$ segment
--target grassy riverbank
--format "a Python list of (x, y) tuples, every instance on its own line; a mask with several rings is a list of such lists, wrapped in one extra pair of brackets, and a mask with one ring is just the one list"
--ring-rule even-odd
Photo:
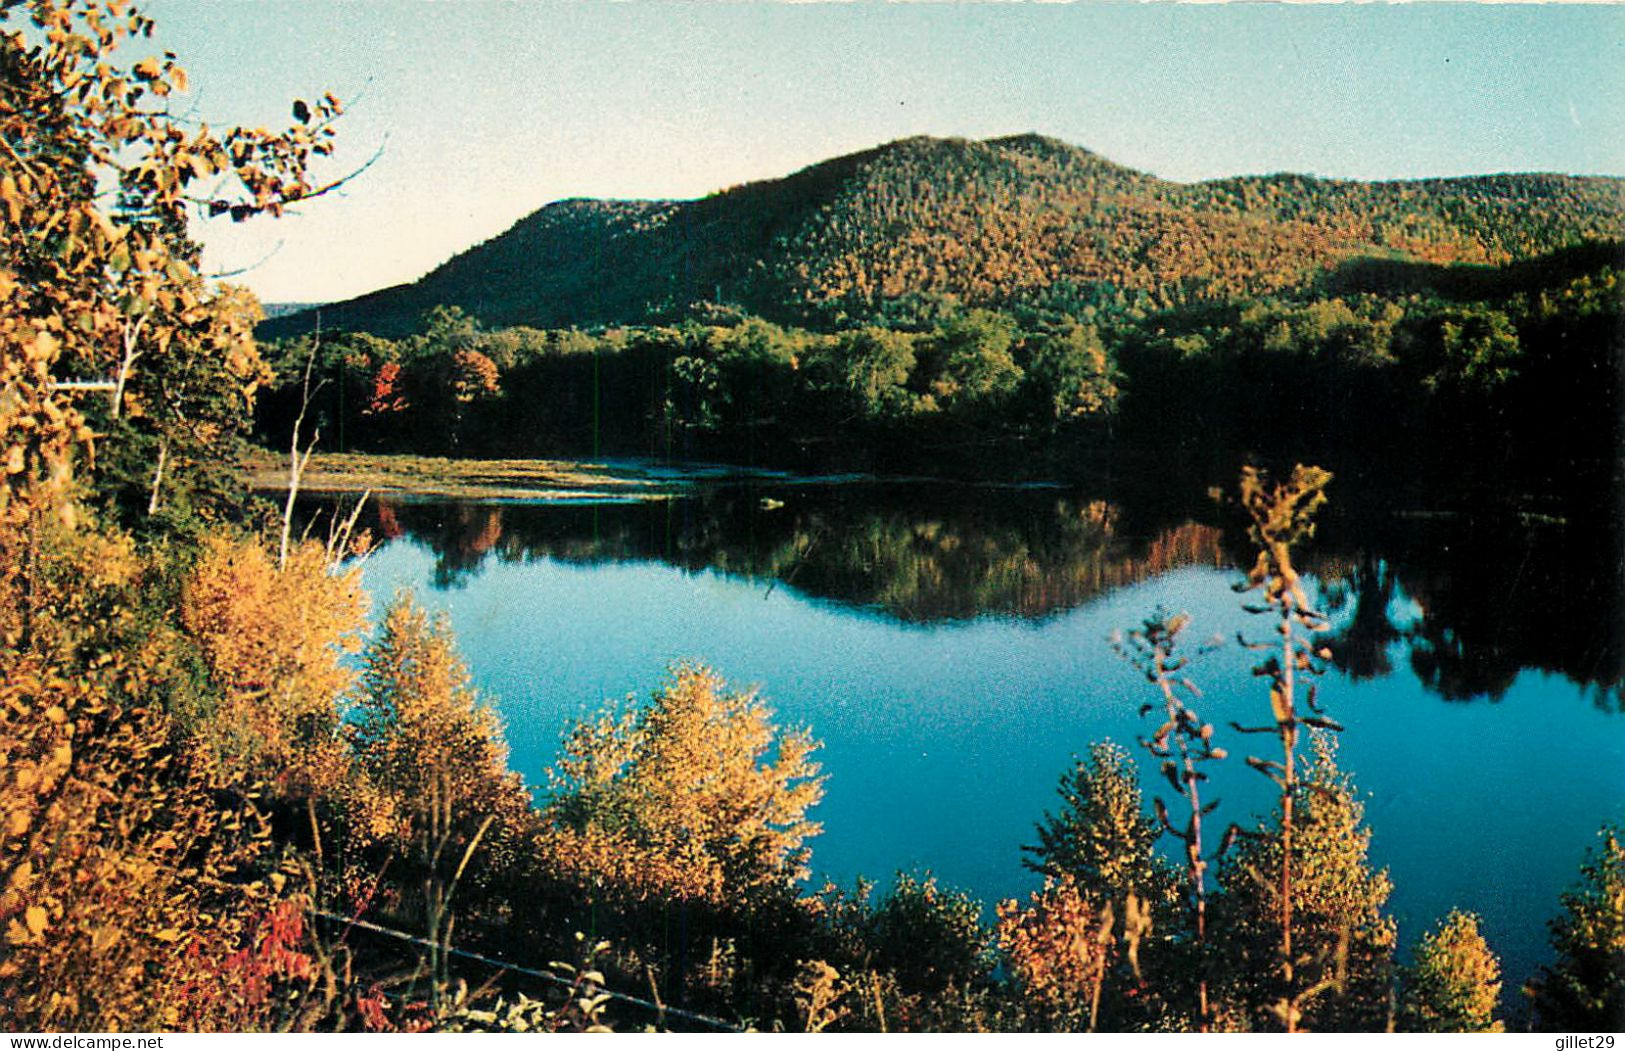
[[(689, 490), (698, 483), (760, 479), (785, 484), (852, 479), (852, 475), (810, 477), (717, 464), (690, 463), (667, 465), (644, 460), (488, 459), (453, 459), (427, 456), (329, 453), (313, 455), (301, 481), (300, 491), (312, 494), (398, 493), (450, 499), (481, 500), (660, 500)], [(260, 493), (285, 492), (288, 480), (287, 456), (256, 448), (243, 464), (249, 488)]]
[[(330, 453), (313, 455), (300, 483), (301, 491), (313, 494), (394, 493), (461, 499), (655, 499), (670, 495), (677, 486), (635, 469), (623, 469), (607, 464), (560, 460), (485, 460)], [(260, 492), (285, 491), (288, 480), (288, 459), (258, 450), (245, 463), (249, 488)]]

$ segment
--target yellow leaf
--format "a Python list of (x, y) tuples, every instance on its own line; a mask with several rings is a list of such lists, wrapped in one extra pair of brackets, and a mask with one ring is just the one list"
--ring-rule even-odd
[(41, 906), (30, 906), (25, 912), (25, 919), (29, 932), (34, 935), (40, 935), (49, 925), (49, 919), (47, 911)]
[(60, 347), (60, 341), (51, 333), (44, 331), (38, 331), (28, 353), (28, 358), (33, 361), (54, 361)]
[(165, 928), (155, 933), (154, 937), (159, 940), (168, 943), (172, 943), (178, 941), (181, 936), (181, 932), (175, 928)]
[(1287, 704), (1286, 695), (1280, 687), (1273, 687), (1271, 691), (1271, 700), (1273, 713), (1278, 723), (1284, 723), (1291, 717), (1292, 713)]

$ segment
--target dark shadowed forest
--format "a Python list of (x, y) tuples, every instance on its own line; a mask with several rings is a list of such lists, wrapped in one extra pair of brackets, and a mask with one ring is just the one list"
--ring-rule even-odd
[[(488, 331), (456, 307), (430, 310), (416, 333), (394, 341), (366, 333), (334, 333), (271, 344), (266, 353), (281, 378), (259, 401), (259, 430), (266, 443), (281, 444), (303, 405), (333, 449), (518, 457), (636, 455), (818, 470), (842, 469), (1005, 480), (1090, 478), (1108, 470), (1182, 472), (1186, 483), (1219, 483), (1237, 458), (1259, 453), (1320, 461), (1378, 483), (1453, 495), (1543, 494), (1602, 508), (1618, 488), (1620, 244), (1600, 241), (1505, 267), (1456, 268), (1394, 263), (1349, 269), (1338, 291), (1153, 312), (1089, 310), (1082, 316), (973, 309), (918, 327), (870, 325), (820, 332), (777, 325), (759, 318), (695, 318), (673, 326), (548, 330), (515, 327)], [(305, 406), (305, 366), (311, 364), (317, 396)]]

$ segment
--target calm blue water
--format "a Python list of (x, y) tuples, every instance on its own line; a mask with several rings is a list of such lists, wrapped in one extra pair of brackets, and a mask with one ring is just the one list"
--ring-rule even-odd
[[(610, 699), (653, 692), (672, 660), (700, 659), (738, 685), (758, 685), (785, 725), (812, 727), (828, 777), (813, 858), (816, 873), (846, 884), (861, 874), (885, 882), (898, 870), (926, 870), (990, 903), (1035, 887), (1019, 860), (1073, 755), (1108, 737), (1134, 749), (1146, 685), (1107, 645), (1110, 632), (1134, 627), (1158, 605), (1194, 615), (1193, 637), (1268, 629), (1240, 609), (1224, 558), (1146, 559), (1155, 529), (1081, 530), (1073, 503), (1056, 512), (1071, 541), (1044, 548), (1045, 514), (1014, 532), (962, 508), (898, 513), (807, 498), (790, 526), (738, 506), (588, 511), (418, 505), (397, 509), (385, 531), (399, 534), (369, 558), (364, 578), (380, 605), (402, 586), (449, 615), (476, 682), (505, 717), (514, 768), (539, 785), (567, 726)], [(1395, 887), (1390, 905), (1407, 943), (1455, 906), (1477, 912), (1504, 964), (1509, 995), (1547, 957), (1545, 925), (1603, 819), (1625, 819), (1623, 717), (1612, 684), (1587, 681), (1614, 656), (1580, 648), (1537, 660), (1541, 639), (1517, 646), (1526, 609), (1488, 611), (1464, 569), (1416, 558), (1400, 538), (1396, 564), (1370, 549), (1344, 549), (1322, 566), (1336, 631), (1363, 643), (1322, 680), (1322, 702), (1343, 724), (1338, 758), (1365, 794), (1374, 864), (1388, 868)], [(1192, 672), (1209, 699), (1203, 714), (1235, 757), (1213, 773), (1219, 827), (1267, 811), (1274, 788), (1239, 760), (1271, 739), (1238, 737), (1224, 726), (1267, 722), (1268, 702), (1244, 652), (1231, 645), (1198, 661)]]

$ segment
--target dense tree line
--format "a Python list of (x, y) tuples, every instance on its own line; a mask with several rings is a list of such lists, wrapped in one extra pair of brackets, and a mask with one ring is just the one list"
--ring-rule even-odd
[(1549, 487), (1557, 477), (1605, 480), (1620, 439), (1618, 332), (1625, 317), (1616, 246), (1565, 253), (1513, 268), (1470, 270), (1393, 265), (1346, 277), (1343, 287), (1309, 295), (1173, 311), (1088, 310), (1080, 317), (1037, 311), (948, 310), (928, 326), (865, 326), (820, 333), (743, 317), (713, 316), (676, 326), (583, 330), (484, 329), (456, 308), (437, 308), (404, 340), (343, 333), (285, 341), (270, 353), (282, 382), (260, 405), (263, 440), (280, 446), (300, 403), (304, 366), (313, 362), (321, 382), (316, 404), (328, 448), (501, 456), (644, 455), (798, 467), (860, 467), (993, 477), (1070, 475), (1107, 453), (1176, 451), (1217, 475), (1239, 452), (1266, 448), (1354, 469), (1374, 463), (1431, 465), (1459, 476), (1492, 475)]
[(317, 408), (332, 445), (351, 449), (522, 456), (628, 454), (805, 464), (855, 462), (869, 450), (892, 448), (900, 465), (918, 461), (909, 448), (922, 444), (960, 461), (1010, 442), (1040, 440), (1101, 426), (1118, 397), (1116, 369), (1096, 330), (1070, 322), (1023, 333), (1008, 316), (980, 310), (953, 317), (924, 333), (869, 327), (824, 336), (748, 318), (729, 324), (583, 332), (514, 329), (486, 332), (452, 307), (430, 312), (419, 334), (400, 341), (345, 334), (282, 343), (275, 351), (285, 383), (262, 403), (261, 427), (268, 437), (285, 431), (302, 400), (304, 365), (314, 357), (322, 383)]

